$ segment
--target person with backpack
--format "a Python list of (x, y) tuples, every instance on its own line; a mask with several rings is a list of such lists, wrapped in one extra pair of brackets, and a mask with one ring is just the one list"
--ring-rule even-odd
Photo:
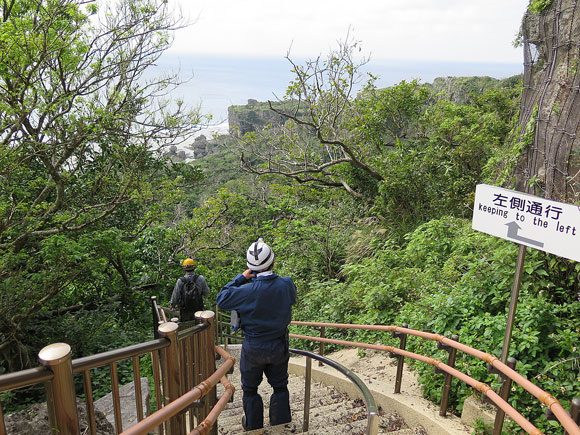
[(177, 280), (171, 296), (170, 305), (176, 309), (179, 309), (181, 322), (194, 320), (195, 316), (195, 312), (204, 310), (203, 297), (209, 295), (209, 288), (204, 277), (195, 273), (196, 265), (194, 259), (188, 258), (183, 261), (182, 266), (185, 274)]
[(219, 308), (230, 311), (238, 311), (244, 338), (241, 352), (240, 367), (242, 386), (244, 415), (241, 422), (246, 431), (263, 428), (263, 402), (258, 390), (264, 373), (274, 392), (270, 398), (269, 416), (270, 426), (292, 422), (289, 402), (288, 379), (289, 346), (288, 327), (291, 320), (291, 306), (296, 303), (297, 292), (292, 278), (279, 276), (272, 271), (274, 263), (274, 251), (260, 238), (248, 248), (246, 255), (248, 269), (238, 275), (230, 282), (224, 286), (215, 300)]

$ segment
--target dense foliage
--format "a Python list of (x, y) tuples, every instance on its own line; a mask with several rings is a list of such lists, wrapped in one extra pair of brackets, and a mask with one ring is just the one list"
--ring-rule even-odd
[[(316, 103), (312, 112), (286, 112), (287, 123), (241, 138), (239, 151), (258, 157), (242, 164), (247, 173), (261, 176), (255, 184), (256, 188), (267, 182), (270, 195), (263, 203), (266, 210), (276, 204), (276, 219), (263, 221), (257, 234), (268, 238), (278, 255), (277, 271), (297, 277), (300, 295), (294, 318), (343, 323), (399, 324), (448, 336), (458, 334), (462, 342), (497, 356), (501, 353), (518, 246), (471, 230), (469, 220), (476, 183), (510, 183), (510, 168), (531, 141), (532, 124), (513, 144), (521, 89), (516, 79), (502, 81), (460, 79), (454, 82), (457, 98), (416, 82), (404, 82), (387, 89), (376, 89), (371, 78), (356, 99), (342, 102), (328, 89), (302, 87), (297, 99), (295, 83), (289, 90), (292, 99)], [(517, 370), (568, 406), (580, 384), (578, 348), (580, 340), (576, 321), (580, 307), (579, 264), (529, 249), (509, 356), (517, 359)], [(546, 433), (560, 433), (556, 422), (546, 420), (535, 398), (515, 387), (509, 401)], [(497, 377), (488, 373), (485, 363), (462, 354), (456, 365), (473, 377), (497, 388)], [(426, 396), (438, 402), (441, 394), (441, 375), (434, 374), (431, 367), (416, 364)], [(389, 334), (326, 330), (326, 337), (395, 344)], [(309, 66), (313, 74), (299, 77), (298, 83), (305, 83), (307, 77), (326, 72), (330, 64), (334, 78), (339, 70), (334, 52), (326, 63)], [(410, 350), (446, 359), (446, 353), (418, 339), (407, 343)], [(449, 404), (460, 413), (464, 398), (475, 393), (469, 386), (457, 385)], [(336, 255), (336, 267), (319, 255), (322, 247), (331, 244)], [(342, 57), (352, 75), (356, 76), (356, 66), (347, 55)], [(340, 116), (331, 117), (333, 108), (340, 107)], [(291, 211), (279, 208), (280, 204), (292, 204)], [(315, 332), (297, 326), (295, 332)]]
[[(476, 183), (500, 184), (510, 179), (513, 163), (529, 143), (527, 129), (516, 144), (510, 142), (517, 120), (520, 95), (519, 79), (462, 78), (439, 86), (406, 81), (385, 89), (376, 88), (374, 76), (361, 76), (356, 44), (343, 44), (326, 58), (292, 66), (296, 75), (283, 102), (270, 106), (278, 121), (239, 137), (222, 137), (220, 151), (194, 164), (170, 164), (159, 149), (189, 137), (200, 120), (199, 113), (158, 99), (174, 82), (167, 78), (145, 84), (143, 72), (170, 43), (170, 31), (176, 25), (167, 14), (165, 1), (121, 1), (116, 12), (98, 10), (92, 2), (14, 0), (2, 9), (0, 88), (0, 161), (0, 304), (0, 372), (33, 365), (37, 351), (49, 342), (67, 341), (79, 357), (150, 338), (148, 299), (153, 295), (166, 305), (182, 259), (193, 255), (210, 286), (209, 307), (221, 287), (245, 267), (244, 249), (262, 236), (276, 252), (276, 272), (294, 277), (299, 293), (294, 319), (350, 323), (399, 324), (448, 336), (458, 334), (462, 342), (497, 356), (501, 351), (517, 246), (471, 230), (469, 220)], [(518, 360), (518, 370), (567, 405), (580, 386), (578, 317), (580, 265), (529, 249), (510, 354)], [(530, 396), (517, 389), (510, 395), (519, 410), (548, 433), (551, 428)], [(417, 363), (425, 395), (437, 401), (441, 392), (440, 375)], [(456, 365), (483, 382), (497, 382), (482, 363), (461, 355)], [(328, 331), (326, 336), (393, 344), (389, 334)], [(459, 412), (464, 398), (474, 393), (468, 386), (454, 387), (451, 406)], [(409, 339), (409, 350), (446, 358), (420, 340)], [(26, 396), (2, 395), (7, 409), (36, 397), (33, 391)], [(94, 376), (97, 395), (107, 391), (106, 372)], [(120, 375), (130, 377), (130, 367), (120, 367)]]

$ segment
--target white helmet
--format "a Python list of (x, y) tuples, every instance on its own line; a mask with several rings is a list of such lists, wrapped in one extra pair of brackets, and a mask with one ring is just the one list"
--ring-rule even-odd
[(267, 270), (274, 261), (274, 254), (272, 250), (268, 245), (264, 243), (262, 238), (260, 238), (255, 242), (251, 244), (247, 251), (247, 266), (250, 270), (257, 271)]

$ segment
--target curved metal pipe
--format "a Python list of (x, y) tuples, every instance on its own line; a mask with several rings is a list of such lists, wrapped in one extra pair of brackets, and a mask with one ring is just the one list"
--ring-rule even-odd
[(195, 428), (187, 435), (203, 435), (209, 433), (216, 422), (219, 416), (233, 395), (235, 391), (235, 387), (228, 381), (226, 377), (223, 377), (221, 380), (222, 385), (224, 385), (225, 390), (222, 396), (218, 401), (216, 405), (210, 412), (206, 418)]
[(375, 400), (367, 387), (357, 375), (349, 369), (334, 361), (314, 353), (307, 351), (295, 349), (289, 349), (290, 352), (312, 358), (322, 362), (337, 370), (351, 380), (361, 392), (363, 396), (367, 409), (367, 429), (366, 433), (369, 435), (376, 435), (378, 432), (378, 409)]

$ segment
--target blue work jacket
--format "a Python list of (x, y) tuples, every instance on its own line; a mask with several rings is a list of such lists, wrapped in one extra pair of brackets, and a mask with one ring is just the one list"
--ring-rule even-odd
[(261, 275), (248, 281), (242, 274), (238, 274), (232, 281), (225, 285), (217, 296), (216, 303), (220, 309), (231, 311), (236, 309), (241, 319), (241, 327), (245, 337), (254, 341), (268, 341), (282, 336), (287, 333), (287, 328), (291, 320), (291, 307), (296, 301), (296, 287), (290, 277), (281, 277), (273, 273), (268, 275)]

